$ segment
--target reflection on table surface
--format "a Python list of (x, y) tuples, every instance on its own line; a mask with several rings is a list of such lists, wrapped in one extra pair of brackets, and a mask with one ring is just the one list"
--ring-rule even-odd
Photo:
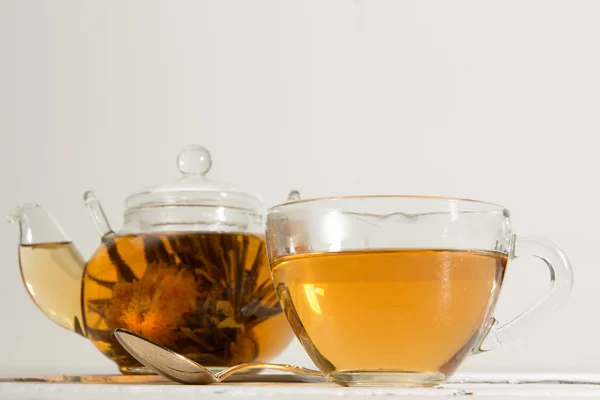
[[(180, 385), (159, 375), (56, 375), (54, 376), (26, 377), (16, 377), (0, 378), (0, 383), (12, 382), (15, 383), (79, 383), (102, 384), (167, 384)], [(326, 383), (325, 379), (317, 377), (280, 374), (240, 374), (231, 377), (226, 380), (229, 383)]]
[[(468, 384), (495, 385), (531, 385), (535, 384), (552, 385), (600, 385), (600, 374), (512, 374), (493, 373), (489, 374), (482, 373), (478, 374), (458, 374), (441, 387), (450, 387)], [(108, 374), (104, 375), (60, 375), (17, 377), (0, 377), (0, 383), (78, 383), (109, 384), (179, 384), (170, 381), (166, 378), (156, 375), (115, 375)], [(227, 378), (226, 383), (324, 383), (328, 383), (325, 378), (278, 373), (272, 374), (243, 373)]]
[(484, 397), (489, 400), (505, 400), (508, 396), (513, 400), (551, 398), (555, 400), (570, 400), (574, 398), (600, 398), (600, 374), (480, 374), (458, 375), (450, 382), (437, 388), (401, 387), (342, 387), (318, 378), (283, 374), (251, 374), (234, 377), (223, 383), (203, 386), (181, 385), (155, 375), (126, 376), (122, 375), (63, 375), (35, 377), (0, 378), (0, 397), (15, 400), (36, 398), (42, 400), (103, 400), (116, 394), (123, 400), (136, 399), (153, 400), (164, 399), (167, 395), (171, 400), (198, 399), (208, 400), (228, 398), (245, 399), (272, 397), (300, 400), (308, 399), (315, 400), (336, 398), (351, 399), (360, 399), (384, 396), (438, 400), (450, 398), (469, 399)]

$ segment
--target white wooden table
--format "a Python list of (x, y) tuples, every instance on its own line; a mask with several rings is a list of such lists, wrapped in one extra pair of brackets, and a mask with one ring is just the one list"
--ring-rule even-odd
[(450, 383), (440, 388), (404, 388), (392, 387), (366, 388), (346, 388), (327, 383), (228, 383), (206, 386), (190, 386), (174, 384), (155, 377), (135, 378), (116, 376), (92, 376), (80, 378), (68, 377), (43, 377), (36, 382), (36, 378), (3, 379), (0, 383), (0, 398), (17, 400), (48, 399), (80, 400), (119, 399), (153, 400), (158, 399), (178, 400), (183, 399), (255, 399), (270, 398), (319, 400), (324, 399), (362, 399), (376, 397), (388, 398), (393, 397), (423, 399), (471, 399), (475, 398), (496, 399), (553, 399), (600, 398), (600, 375), (504, 375), (482, 374), (480, 375), (459, 375)]

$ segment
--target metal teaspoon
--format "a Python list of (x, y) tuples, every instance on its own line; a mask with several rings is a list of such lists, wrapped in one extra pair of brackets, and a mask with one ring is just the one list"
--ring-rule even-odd
[(227, 368), (215, 374), (196, 362), (149, 339), (127, 330), (119, 328), (113, 333), (121, 345), (138, 361), (153, 371), (173, 381), (185, 384), (207, 385), (217, 383), (241, 371), (269, 369), (289, 372), (295, 374), (323, 377), (321, 372), (291, 365), (260, 363), (246, 363)]

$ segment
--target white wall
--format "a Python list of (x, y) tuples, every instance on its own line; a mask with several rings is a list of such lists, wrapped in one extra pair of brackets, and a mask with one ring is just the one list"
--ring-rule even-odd
[[(0, 5), (0, 212), (20, 202), (39, 201), (49, 208), (88, 257), (99, 243), (81, 202), (84, 190), (95, 189), (116, 228), (121, 224), (124, 197), (142, 186), (177, 178), (175, 159), (180, 147), (197, 142), (211, 149), (214, 159), (213, 178), (227, 180), (261, 194), (269, 206), (281, 201), (292, 187), (307, 196), (378, 193), (424, 194), (469, 197), (501, 203), (512, 209), (517, 233), (543, 235), (560, 244), (570, 257), (577, 275), (572, 298), (554, 319), (522, 339), (496, 351), (469, 359), (462, 371), (598, 371), (600, 366), (599, 297), (600, 268), (597, 264), (600, 101), (600, 1), (483, 1), (276, 0), (152, 1), (61, 1), (1, 0)], [(18, 278), (16, 227), (0, 223), (0, 375), (32, 373), (112, 372), (116, 369), (87, 342), (52, 324), (30, 302)], [(545, 288), (543, 268), (523, 262), (513, 264), (501, 302), (503, 313), (517, 312)], [(310, 365), (297, 342), (279, 360)]]

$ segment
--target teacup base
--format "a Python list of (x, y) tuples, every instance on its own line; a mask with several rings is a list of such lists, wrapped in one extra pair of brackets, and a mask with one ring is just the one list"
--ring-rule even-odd
[(427, 373), (399, 371), (381, 370), (345, 370), (332, 372), (328, 375), (328, 379), (332, 382), (344, 386), (403, 386), (426, 387), (433, 387), (444, 383), (448, 377), (441, 373)]

